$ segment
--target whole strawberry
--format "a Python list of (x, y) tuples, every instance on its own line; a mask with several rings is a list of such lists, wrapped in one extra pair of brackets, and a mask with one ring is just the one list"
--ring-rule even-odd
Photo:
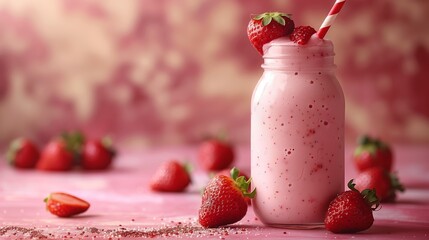
[(210, 139), (212, 140), (207, 140), (202, 143), (199, 147), (198, 152), (198, 162), (203, 169), (207, 171), (216, 171), (224, 169), (228, 167), (233, 163), (234, 159), (234, 152), (233, 147), (229, 144), (223, 141), (216, 139)]
[(291, 35), (290, 36), (290, 40), (300, 45), (304, 45), (307, 44), (313, 34), (316, 33), (315, 29), (309, 26), (300, 26), (296, 28), (295, 28)]
[(355, 149), (354, 156), (354, 161), (355, 165), (359, 171), (363, 171), (366, 169), (373, 167), (383, 167), (386, 171), (390, 172), (392, 168), (393, 160), (393, 155), (390, 147), (385, 143), (377, 139), (368, 136), (364, 136), (359, 139), (359, 146)]
[[(235, 168), (231, 169), (233, 170), (229, 169), (225, 169), (218, 172), (213, 176), (218, 176), (223, 175), (232, 178), (235, 170)], [(249, 179), (248, 175), (242, 172), (239, 172), (238, 177), (242, 177), (241, 176), (245, 177), (245, 179)], [(246, 203), (247, 201), (248, 205), (251, 205), (251, 200), (250, 198), (246, 198)], [(250, 184), (248, 189), (249, 191), (250, 189)]]
[[(224, 169), (218, 172), (216, 172), (214, 176), (223, 175), (228, 177), (232, 177), (232, 173), (231, 171), (233, 170), (229, 169)], [(239, 172), (238, 177), (243, 176), (247, 179), (249, 179), (248, 175), (242, 172)]]
[(8, 162), (13, 166), (17, 168), (34, 168), (38, 160), (39, 160), (40, 154), (39, 150), (35, 144), (31, 140), (24, 138), (19, 138), (12, 141), (6, 155)]
[(68, 149), (66, 143), (61, 139), (55, 139), (48, 143), (42, 150), (40, 159), (35, 167), (39, 170), (48, 171), (67, 171), (72, 169), (74, 156), (72, 151)]
[(399, 191), (403, 192), (405, 190), (394, 173), (389, 173), (384, 169), (380, 167), (374, 167), (364, 171), (359, 174), (355, 180), (356, 185), (355, 188), (360, 191), (367, 189), (375, 189), (377, 197), (381, 202), (393, 202), (396, 197), (396, 192)]
[(84, 200), (81, 199), (67, 193), (55, 192), (56, 193), (51, 193), (48, 197), (43, 200), (46, 204), (46, 209), (53, 214), (62, 217), (69, 217), (85, 212), (90, 206), (90, 204)]
[(251, 19), (248, 25), (247, 32), (249, 40), (259, 53), (262, 55), (264, 54), (263, 49), (263, 45), (275, 39), (291, 34), (294, 29), (294, 23), (290, 16), (290, 15), (278, 12), (267, 12), (258, 15)]
[(239, 171), (235, 167), (232, 171), (232, 177), (228, 177), (224, 175), (218, 175), (211, 179), (205, 189), (202, 198), (202, 204), (199, 210), (199, 223), (204, 227), (208, 228), (217, 227), (234, 223), (239, 221), (246, 215), (248, 206), (246, 199), (255, 197), (256, 189), (251, 192), (247, 192), (250, 184), (250, 178), (248, 181), (244, 176), (238, 177)]
[(374, 210), (378, 207), (379, 203), (374, 190), (367, 189), (361, 192), (355, 189), (353, 179), (348, 184), (349, 190), (338, 195), (335, 199), (330, 202), (324, 221), (326, 229), (334, 233), (353, 233), (365, 230), (371, 227), (374, 220), (372, 212)]
[(188, 170), (187, 166), (181, 164), (175, 160), (171, 160), (164, 163), (158, 168), (153, 177), (150, 184), (150, 188), (154, 191), (165, 192), (181, 192), (185, 190), (187, 186), (191, 183), (191, 179)]
[(115, 155), (115, 151), (112, 147), (110, 139), (105, 138), (101, 140), (100, 139), (94, 140), (89, 140), (85, 142), (82, 148), (81, 164), (83, 169), (90, 170), (103, 170), (108, 168), (111, 164)]
[(75, 164), (79, 161), (81, 148), (84, 141), (83, 137), (80, 133), (76, 132), (72, 132), (68, 133), (63, 133), (61, 137), (56, 138), (50, 141), (42, 150), (40, 159), (35, 167), (39, 170), (50, 171), (67, 171), (72, 169)]

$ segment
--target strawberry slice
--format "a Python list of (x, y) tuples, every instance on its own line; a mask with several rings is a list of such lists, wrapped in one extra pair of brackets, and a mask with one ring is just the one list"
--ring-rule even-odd
[(43, 199), (45, 201), (47, 210), (51, 212), (51, 213), (60, 217), (69, 217), (85, 212), (91, 206), (88, 202), (79, 198), (69, 194), (60, 192), (51, 193), (47, 198)]

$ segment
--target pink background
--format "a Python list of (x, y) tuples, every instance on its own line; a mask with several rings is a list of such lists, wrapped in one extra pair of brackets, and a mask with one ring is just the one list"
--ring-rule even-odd
[[(246, 28), (251, 14), (274, 10), (292, 13), (296, 25), (309, 25), (318, 28), (334, 1), (286, 0), (279, 1), (257, 0), (218, 0), (214, 1), (172, 0), (110, 1), (64, 0), (27, 1), (23, 0), (0, 0), (0, 148), (4, 148), (10, 140), (18, 136), (28, 136), (42, 143), (66, 129), (82, 129), (91, 137), (109, 134), (120, 144), (135, 147), (195, 143), (207, 134), (227, 131), (233, 142), (247, 144), (249, 140), (250, 100), (252, 91), (262, 72), (260, 55), (247, 43)], [(338, 75), (346, 96), (346, 139), (353, 142), (357, 135), (368, 132), (395, 143), (429, 143), (429, 0), (392, 1), (388, 0), (349, 0), (327, 36), (335, 45)]]

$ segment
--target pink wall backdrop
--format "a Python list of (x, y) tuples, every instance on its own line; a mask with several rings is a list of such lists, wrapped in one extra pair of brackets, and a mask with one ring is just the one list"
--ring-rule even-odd
[[(297, 25), (309, 25), (318, 28), (334, 1), (294, 0), (271, 1), (267, 0), (226, 0), (206, 1), (184, 0), (100, 1), (82, 0), (47, 0), (43, 1), (17, 0), (0, 0), (0, 146), (4, 147), (13, 137), (28, 136), (42, 143), (65, 129), (80, 129), (93, 137), (109, 134), (120, 144), (139, 147), (166, 144), (181, 144), (197, 142), (206, 134), (227, 131), (232, 140), (239, 143), (249, 143), (249, 107), (252, 90), (262, 72), (260, 66), (262, 59), (247, 41), (246, 27), (251, 14), (274, 10), (292, 13)], [(429, 143), (429, 0), (392, 1), (388, 0), (349, 0), (327, 36), (335, 45), (338, 74), (346, 96), (347, 140), (353, 140), (359, 134), (368, 132), (393, 142), (418, 143)]]

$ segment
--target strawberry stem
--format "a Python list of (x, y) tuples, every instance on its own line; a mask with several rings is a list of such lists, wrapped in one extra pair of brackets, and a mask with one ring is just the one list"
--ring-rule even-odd
[[(363, 197), (371, 208), (373, 210), (377, 209), (380, 203), (378, 198), (377, 198), (375, 189), (366, 189), (361, 192), (360, 192)], [(354, 179), (351, 179), (348, 183), (348, 187), (353, 191), (359, 192), (355, 187), (356, 184), (353, 183)], [(372, 206), (375, 205), (375, 207)]]
[(351, 179), (348, 183), (347, 185), (349, 189), (351, 189), (353, 191), (357, 191), (359, 190), (355, 189), (355, 185), (357, 185), (353, 183), (354, 179)]
[(405, 188), (401, 183), (395, 173), (391, 172), (389, 175), (393, 191), (399, 190), (397, 191), (404, 192), (405, 190)]
[[(371, 208), (373, 210), (377, 209), (380, 203), (376, 195), (376, 190), (374, 189), (366, 189), (361, 192), (361, 193), (364, 198), (367, 202)], [(372, 206), (375, 205), (375, 207)]]
[(251, 180), (251, 178), (247, 179), (246, 178), (245, 176), (239, 176), (239, 170), (235, 167), (233, 167), (230, 172), (231, 174), (232, 179), (234, 180), (235, 184), (240, 190), (242, 192), (243, 196), (250, 198), (254, 198), (256, 194), (256, 188), (251, 192), (249, 193), (248, 191), (250, 186)]
[(231, 177), (234, 181), (238, 178), (239, 174), (239, 170), (235, 167), (233, 167), (230, 172)]
[(287, 25), (286, 24), (286, 22), (284, 18), (283, 17), (291, 18), (291, 16), (292, 15), (279, 12), (266, 12), (253, 17), (254, 20), (262, 20), (263, 27), (269, 25), (272, 21), (273, 20), (283, 26)]

